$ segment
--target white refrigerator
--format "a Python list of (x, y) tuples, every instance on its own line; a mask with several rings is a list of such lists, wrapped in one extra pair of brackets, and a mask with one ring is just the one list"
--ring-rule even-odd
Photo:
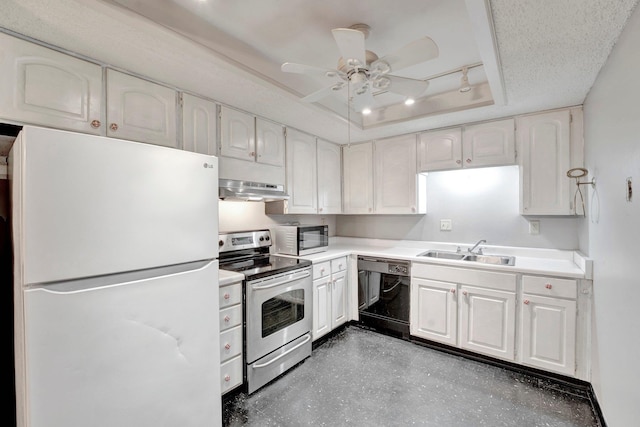
[(222, 424), (220, 384), (218, 282), (218, 165), (216, 157), (134, 142), (34, 127), (23, 127), (9, 154), (14, 264), (14, 298), (17, 425), (21, 427), (103, 427), (216, 426)]

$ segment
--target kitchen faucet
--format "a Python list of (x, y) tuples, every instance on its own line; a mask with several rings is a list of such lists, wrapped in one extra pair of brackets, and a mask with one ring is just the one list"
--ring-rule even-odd
[[(475, 253), (473, 252), (480, 244), (485, 243), (486, 243), (486, 240), (482, 239), (483, 240), (479, 240), (472, 248), (468, 249), (469, 254), (470, 253)], [(482, 254), (482, 249), (481, 247), (478, 251), (478, 254)]]

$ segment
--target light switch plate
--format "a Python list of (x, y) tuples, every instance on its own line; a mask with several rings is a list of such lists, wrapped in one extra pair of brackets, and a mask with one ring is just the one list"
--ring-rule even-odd
[(452, 229), (452, 223), (451, 219), (441, 219), (440, 222), (440, 231), (451, 231)]
[(540, 222), (537, 220), (531, 220), (533, 221), (529, 221), (529, 234), (535, 235), (539, 234), (540, 230)]

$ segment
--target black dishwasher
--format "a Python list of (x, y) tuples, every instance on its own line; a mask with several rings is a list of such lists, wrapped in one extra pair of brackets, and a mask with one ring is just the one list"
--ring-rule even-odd
[(410, 296), (410, 261), (358, 256), (358, 278), (359, 318), (360, 323), (373, 328), (408, 340), (410, 333), (409, 324)]

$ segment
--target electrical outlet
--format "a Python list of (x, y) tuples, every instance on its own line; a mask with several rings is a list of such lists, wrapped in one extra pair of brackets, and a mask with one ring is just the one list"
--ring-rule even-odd
[(452, 229), (452, 223), (451, 219), (441, 219), (440, 222), (440, 231), (451, 231)]
[(540, 222), (537, 220), (531, 220), (533, 221), (529, 221), (529, 234), (535, 235), (539, 234), (540, 230)]

